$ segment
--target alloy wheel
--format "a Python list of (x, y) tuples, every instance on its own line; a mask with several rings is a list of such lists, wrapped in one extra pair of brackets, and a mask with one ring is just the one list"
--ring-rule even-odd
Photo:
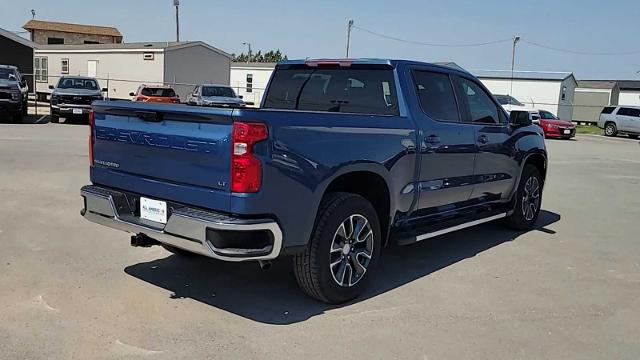
[(535, 216), (538, 209), (540, 205), (540, 182), (537, 177), (533, 176), (528, 178), (525, 184), (524, 189), (524, 193), (522, 201), (522, 212), (526, 221), (531, 221)]
[(374, 239), (374, 233), (368, 220), (363, 215), (355, 214), (350, 216), (342, 222), (334, 234), (330, 249), (330, 271), (335, 282), (342, 287), (351, 287), (358, 283), (364, 276), (371, 261), (373, 253)]

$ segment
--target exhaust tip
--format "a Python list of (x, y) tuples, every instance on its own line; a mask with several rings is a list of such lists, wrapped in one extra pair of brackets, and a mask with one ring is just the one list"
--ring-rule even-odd
[(265, 271), (270, 269), (272, 265), (272, 262), (270, 261), (266, 261), (260, 260), (259, 259), (258, 264), (261, 270)]

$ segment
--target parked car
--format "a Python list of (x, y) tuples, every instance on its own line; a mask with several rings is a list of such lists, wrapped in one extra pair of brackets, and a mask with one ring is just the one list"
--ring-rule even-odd
[(629, 138), (637, 139), (640, 135), (640, 107), (632, 106), (612, 106), (603, 108), (598, 121), (598, 127), (604, 130), (604, 134), (611, 137), (620, 134), (626, 134)]
[(540, 116), (539, 123), (543, 130), (546, 137), (551, 138), (556, 138), (569, 139), (575, 137), (576, 131), (576, 125), (572, 121), (568, 120), (561, 120), (556, 116), (552, 113), (546, 110), (538, 110), (539, 116)]
[(180, 98), (176, 93), (174, 89), (168, 86), (156, 85), (141, 85), (135, 92), (131, 92), (129, 95), (133, 97), (133, 101), (143, 102), (160, 103), (180, 103)]
[(175, 254), (195, 253), (226, 261), (257, 261), (264, 268), (277, 258), (292, 257), (296, 279), (305, 293), (324, 302), (337, 303), (351, 300), (377, 279), (375, 272), (383, 247), (391, 242), (409, 244), (481, 223), (503, 219), (509, 227), (521, 230), (531, 229), (538, 218), (547, 169), (547, 154), (541, 127), (533, 125), (526, 112), (511, 111), (510, 118), (474, 75), (444, 66), (401, 60), (348, 60), (305, 60), (281, 62), (276, 66), (264, 98), (263, 109), (178, 107), (162, 104), (142, 104), (124, 101), (95, 103), (89, 144), (91, 184), (80, 189), (85, 204), (81, 214), (90, 221), (137, 235), (131, 237), (132, 246), (161, 245)]
[(0, 65), (0, 119), (9, 116), (16, 122), (22, 122), (27, 113), (28, 89), (27, 83), (16, 66)]
[(238, 96), (230, 86), (222, 85), (198, 85), (190, 95), (187, 102), (189, 105), (200, 106), (227, 107), (242, 107), (246, 106), (245, 102), (242, 100), (242, 96)]
[(50, 85), (49, 87), (52, 91), (50, 95), (50, 123), (58, 123), (61, 116), (67, 119), (87, 119), (90, 111), (92, 102), (99, 100), (103, 100), (103, 92), (107, 91), (106, 87), (101, 89), (96, 79), (91, 77), (75, 76), (62, 76), (59, 80), (56, 86)]

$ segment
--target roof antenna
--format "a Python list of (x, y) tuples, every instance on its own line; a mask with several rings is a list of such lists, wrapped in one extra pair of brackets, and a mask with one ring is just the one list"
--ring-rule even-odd
[(35, 19), (36, 15), (36, 13), (35, 9), (31, 9), (32, 19)]

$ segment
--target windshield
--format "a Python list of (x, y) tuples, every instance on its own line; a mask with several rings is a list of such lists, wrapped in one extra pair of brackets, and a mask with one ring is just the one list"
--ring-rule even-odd
[(236, 97), (236, 95), (233, 90), (229, 87), (209, 86), (202, 88), (202, 96), (207, 97)]
[(509, 105), (524, 106), (524, 104), (523, 104), (516, 99), (508, 95), (495, 95), (496, 98), (501, 105)]
[(558, 120), (558, 119), (555, 115), (550, 112), (546, 111), (540, 111), (540, 116), (542, 119), (551, 120)]
[(171, 88), (143, 88), (141, 91), (141, 95), (152, 97), (175, 97), (176, 95), (175, 91)]
[(12, 76), (11, 81), (17, 81), (15, 72), (13, 69), (5, 68), (0, 68), (0, 80), (9, 80), (9, 75), (13, 75), (13, 78)]
[(98, 90), (98, 86), (96, 81), (92, 79), (70, 78), (62, 78), (59, 82), (57, 87), (61, 89), (79, 89), (94, 90)]

